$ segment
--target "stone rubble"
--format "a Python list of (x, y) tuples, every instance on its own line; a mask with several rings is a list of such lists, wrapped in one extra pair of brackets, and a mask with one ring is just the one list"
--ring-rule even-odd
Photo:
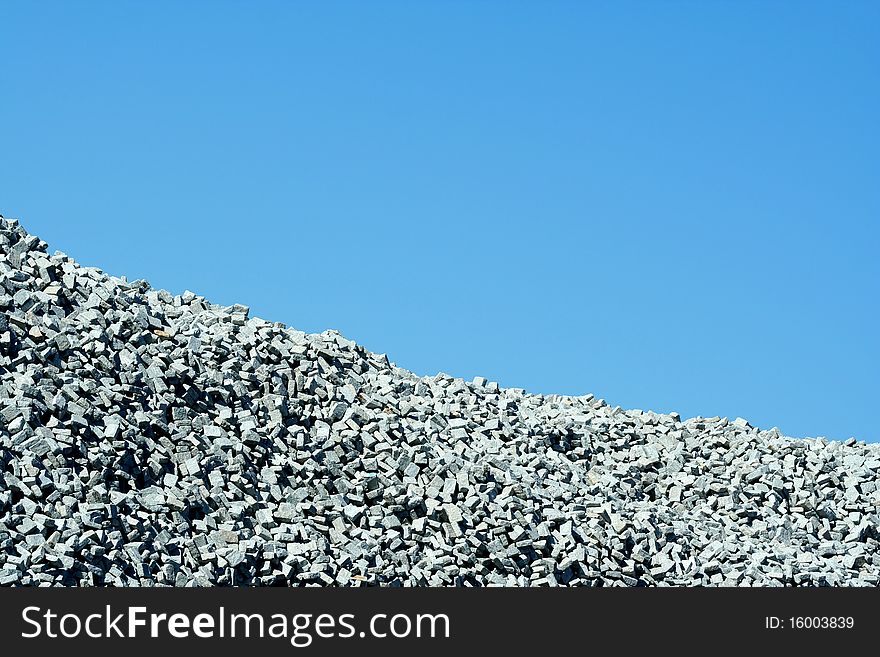
[(693, 418), (618, 408), (595, 398), (528, 394), (478, 378), (471, 383), (445, 375), (419, 377), (331, 331), (314, 336), (250, 316), (247, 306), (219, 307), (190, 292), (178, 296), (80, 265), (25, 231), (15, 220), (0, 220), (0, 585), (132, 586), (288, 585), (494, 586), (704, 586), (879, 585), (880, 445), (784, 437), (776, 430), (759, 430), (741, 419)]

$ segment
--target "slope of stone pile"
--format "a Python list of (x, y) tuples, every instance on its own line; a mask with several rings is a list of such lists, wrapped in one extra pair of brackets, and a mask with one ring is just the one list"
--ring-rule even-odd
[(47, 255), (45, 244), (13, 220), (0, 219), (0, 585), (161, 585), (270, 584), (365, 585), (878, 585), (878, 521), (880, 448), (851, 441), (796, 440), (720, 418), (681, 420), (678, 416), (616, 409), (595, 398), (532, 395), (478, 380), (415, 376), (333, 332), (310, 335), (249, 316), (246, 306), (218, 307), (191, 293), (177, 296), (79, 265), (63, 254)]

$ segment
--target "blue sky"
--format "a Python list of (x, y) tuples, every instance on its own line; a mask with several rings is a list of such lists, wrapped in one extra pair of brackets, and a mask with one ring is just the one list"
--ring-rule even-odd
[(0, 211), (82, 262), (179, 292), (189, 288), (220, 303), (246, 302), (260, 316), (312, 332), (333, 328), (421, 374), (479, 375), (537, 393), (592, 394), (622, 406), (708, 416), (740, 417), (793, 435), (880, 440), (877, 420), (880, 178), (880, 3), (787, 2), (499, 3), (473, 1), (412, 3), (174, 2), (3, 3), (0, 9)]

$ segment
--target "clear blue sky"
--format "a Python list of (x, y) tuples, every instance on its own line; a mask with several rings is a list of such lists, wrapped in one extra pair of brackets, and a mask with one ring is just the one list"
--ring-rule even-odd
[(265, 2), (2, 2), (0, 18), (0, 210), (83, 263), (179, 292), (189, 288), (220, 303), (246, 302), (254, 314), (308, 331), (333, 328), (421, 374), (479, 375), (534, 392), (591, 393), (624, 407), (739, 417), (798, 436), (878, 440), (878, 303), (880, 299), (880, 2), (493, 2), (307, 3)]

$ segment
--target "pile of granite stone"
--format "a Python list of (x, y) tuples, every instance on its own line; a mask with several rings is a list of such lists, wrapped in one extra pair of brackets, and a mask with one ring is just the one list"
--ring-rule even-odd
[(448, 376), (418, 377), (334, 332), (311, 335), (250, 316), (246, 306), (219, 307), (190, 292), (178, 296), (80, 265), (63, 254), (48, 255), (46, 244), (12, 220), (0, 218), (0, 585), (401, 585), (406, 586), (879, 585), (880, 445), (793, 439), (737, 421), (622, 410), (594, 398), (528, 394), (479, 379), (469, 382)]

